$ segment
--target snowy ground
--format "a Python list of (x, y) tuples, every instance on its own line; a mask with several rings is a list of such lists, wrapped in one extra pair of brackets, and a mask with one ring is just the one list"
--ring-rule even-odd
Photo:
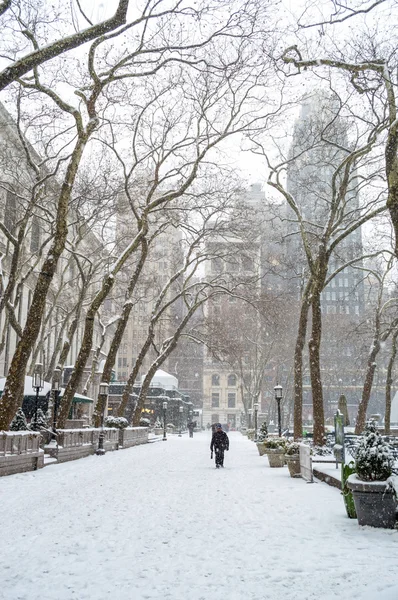
[(259, 457), (255, 445), (238, 433), (230, 433), (231, 449), (226, 455), (226, 469), (217, 471), (210, 460), (209, 433), (200, 433), (193, 438), (172, 436), (169, 440), (53, 466), (35, 472), (0, 478), (1, 539), (0, 544), (0, 600), (221, 600), (311, 600), (398, 599), (398, 532), (359, 527), (356, 521), (347, 519), (339, 490), (322, 483), (306, 484), (303, 480), (290, 478), (287, 469), (270, 469), (266, 457)]

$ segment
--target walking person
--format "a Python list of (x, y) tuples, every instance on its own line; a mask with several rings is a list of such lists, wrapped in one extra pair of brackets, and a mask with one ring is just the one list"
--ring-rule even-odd
[(191, 438), (193, 437), (193, 433), (196, 426), (196, 421), (192, 422), (193, 421), (190, 421), (187, 426), (189, 431), (189, 437)]
[(216, 426), (215, 432), (213, 433), (210, 446), (211, 453), (211, 457), (213, 457), (213, 450), (215, 455), (215, 462), (216, 468), (224, 467), (224, 452), (229, 450), (229, 439), (226, 433), (222, 430), (222, 426), (219, 422)]

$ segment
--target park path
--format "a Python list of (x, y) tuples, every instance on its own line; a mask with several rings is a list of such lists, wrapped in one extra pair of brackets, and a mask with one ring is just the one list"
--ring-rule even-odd
[(255, 445), (238, 433), (230, 433), (231, 449), (226, 455), (225, 470), (215, 470), (209, 451), (210, 434), (204, 431), (193, 438), (170, 436), (168, 440), (49, 467), (39, 471), (0, 478), (0, 600), (220, 600), (321, 600), (362, 598), (369, 589), (381, 590), (398, 581), (398, 532), (361, 528), (346, 517), (340, 491), (323, 483), (306, 484), (303, 480), (290, 478), (287, 469), (269, 469), (267, 457), (259, 457)]

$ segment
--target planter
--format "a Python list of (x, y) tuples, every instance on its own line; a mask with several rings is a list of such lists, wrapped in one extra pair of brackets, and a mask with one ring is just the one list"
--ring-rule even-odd
[(263, 442), (257, 442), (256, 445), (260, 456), (264, 456), (262, 455), (266, 454), (266, 450), (264, 446)]
[(267, 455), (269, 463), (269, 466), (272, 468), (283, 467), (285, 464), (285, 456), (284, 451), (282, 448), (281, 450), (277, 449), (266, 449), (265, 452)]
[(293, 455), (285, 455), (285, 460), (287, 464), (289, 470), (290, 476), (296, 478), (301, 476), (300, 462), (300, 458), (299, 454), (295, 454)]
[(347, 486), (352, 492), (359, 525), (366, 525), (374, 527), (383, 528), (394, 529), (397, 518), (396, 514), (397, 506), (397, 502), (393, 488), (389, 484), (389, 480), (385, 481), (374, 481), (366, 482), (358, 479), (356, 475), (352, 473), (347, 480)]

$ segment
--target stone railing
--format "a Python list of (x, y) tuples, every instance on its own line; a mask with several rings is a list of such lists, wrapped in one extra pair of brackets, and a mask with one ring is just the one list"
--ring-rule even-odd
[(34, 470), (43, 467), (44, 463), (44, 454), (40, 447), (41, 434), (37, 432), (25, 431), (13, 432), (9, 431), (0, 433), (0, 476), (5, 475)]
[(119, 448), (127, 448), (131, 447), (135, 445), (143, 444), (148, 442), (148, 437), (149, 429), (146, 427), (134, 427), (130, 428), (119, 430)]
[[(45, 451), (52, 457), (57, 458), (58, 462), (64, 462), (77, 459), (95, 453), (98, 448), (101, 429), (86, 429), (70, 429), (58, 430), (57, 435), (57, 443), (53, 443), (45, 447)], [(104, 451), (110, 451), (121, 449), (148, 442), (148, 428), (141, 427), (120, 430), (115, 428), (104, 428)]]
[[(85, 428), (83, 429), (59, 429), (54, 440), (44, 446), (44, 452), (40, 449), (41, 434), (37, 432), (24, 431), (18, 432), (0, 432), (0, 476), (36, 469), (44, 466), (44, 453), (48, 454), (59, 462), (65, 462), (94, 454), (98, 448), (101, 429)], [(114, 428), (104, 428), (104, 451), (112, 451), (130, 447), (148, 442), (148, 427), (135, 427), (122, 430)]]

